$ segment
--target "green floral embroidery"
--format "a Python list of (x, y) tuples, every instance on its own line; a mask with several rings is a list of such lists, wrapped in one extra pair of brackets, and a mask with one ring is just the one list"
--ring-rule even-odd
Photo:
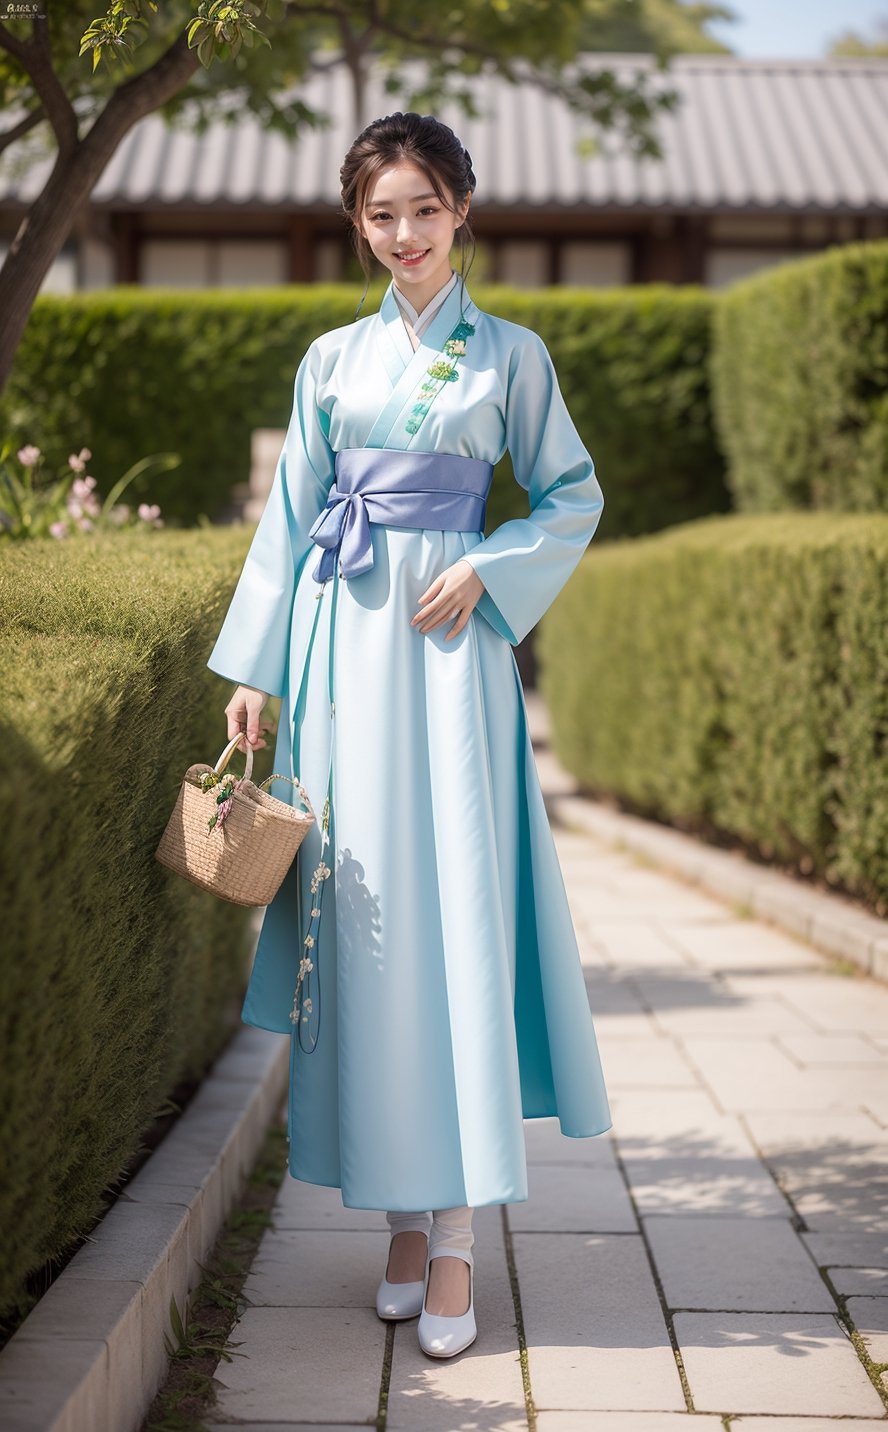
[[(445, 382), (456, 381), (459, 376), (455, 361), (466, 353), (466, 339), (475, 333), (475, 326), (461, 319), (443, 345), (443, 350), (447, 357), (438, 356), (427, 370), (427, 376), (418, 391), (421, 398), (411, 406), (411, 414), (406, 423), (406, 430), (412, 434), (417, 432), (436, 395), (442, 388)], [(436, 380), (429, 383), (429, 378)]]

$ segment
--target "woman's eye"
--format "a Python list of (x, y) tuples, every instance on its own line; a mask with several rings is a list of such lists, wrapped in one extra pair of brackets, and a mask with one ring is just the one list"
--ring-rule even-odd
[[(386, 220), (392, 217), (384, 211), (380, 211), (372, 216), (374, 221)], [(434, 213), (438, 211), (435, 206), (426, 206), (418, 212), (422, 213)]]

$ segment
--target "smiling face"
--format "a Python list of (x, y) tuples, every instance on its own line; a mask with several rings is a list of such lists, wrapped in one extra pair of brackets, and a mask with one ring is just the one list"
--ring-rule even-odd
[[(375, 256), (392, 274), (399, 287), (419, 311), (448, 279), (451, 272), (450, 254), (455, 232), (468, 212), (470, 195), (456, 214), (445, 207), (435, 193), (425, 172), (410, 161), (404, 161), (381, 170), (371, 181), (360, 221), (361, 229)], [(453, 195), (442, 185), (449, 202), (453, 204)]]

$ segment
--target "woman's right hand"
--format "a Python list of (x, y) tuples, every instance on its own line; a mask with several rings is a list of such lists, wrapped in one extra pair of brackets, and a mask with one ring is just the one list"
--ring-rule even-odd
[(239, 731), (244, 732), (245, 736), (236, 749), (246, 754), (248, 741), (253, 751), (266, 747), (268, 742), (261, 738), (261, 732), (270, 732), (276, 728), (271, 720), (260, 721), (261, 713), (269, 695), (253, 687), (238, 685), (224, 711), (228, 725), (228, 740), (232, 739)]

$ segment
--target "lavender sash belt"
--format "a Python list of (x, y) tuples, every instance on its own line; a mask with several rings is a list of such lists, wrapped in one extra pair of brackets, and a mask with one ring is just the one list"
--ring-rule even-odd
[(322, 511), (308, 533), (323, 551), (312, 575), (321, 584), (333, 575), (338, 552), (342, 577), (349, 578), (364, 573), (375, 565), (369, 522), (427, 529), (483, 532), (486, 515), (486, 501), (492, 479), (493, 463), (454, 454), (371, 448), (346, 448), (335, 453), (335, 478)]

